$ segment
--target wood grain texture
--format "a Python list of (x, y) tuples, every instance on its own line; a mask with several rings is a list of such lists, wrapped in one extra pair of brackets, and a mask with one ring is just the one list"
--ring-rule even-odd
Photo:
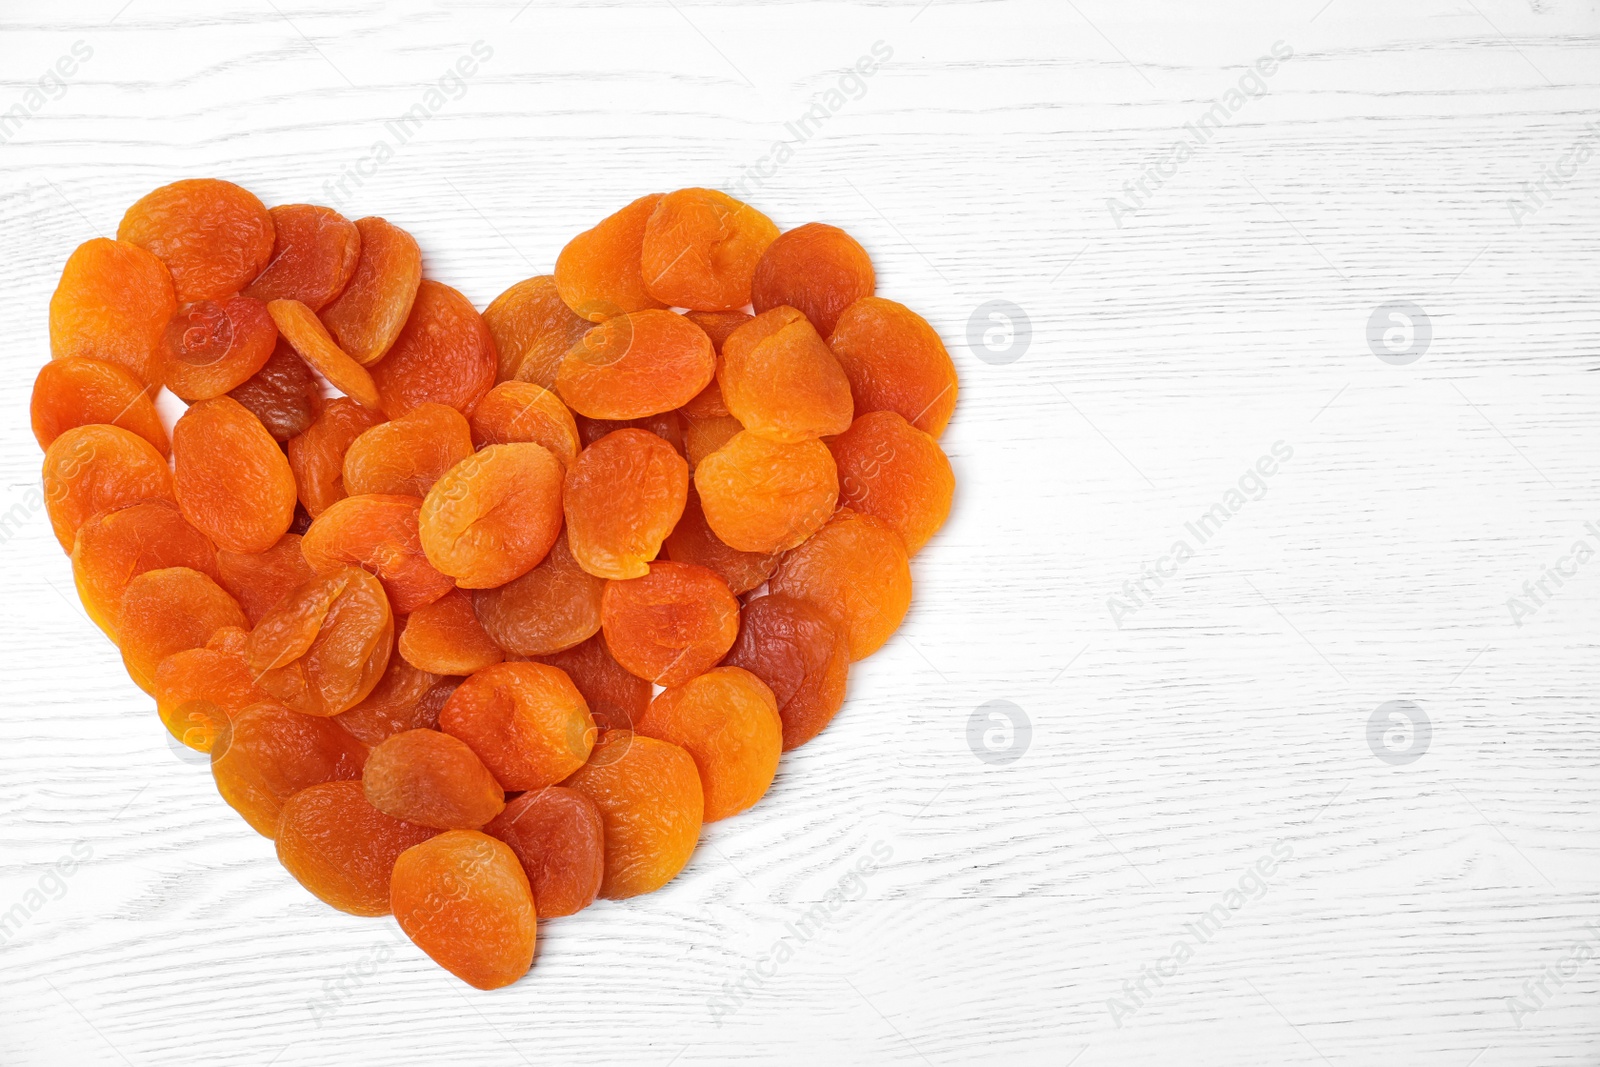
[[(0, 144), (1, 509), (7, 610), (0, 614), (0, 908), (27, 912), (1, 944), (0, 1064), (882, 1063), (1572, 1066), (1600, 1062), (1600, 958), (1600, 879), (1597, 560), (1587, 561), (1518, 626), (1506, 604), (1600, 526), (1595, 492), (1600, 161), (1568, 155), (1600, 126), (1600, 8), (1591, 0), (1228, 0), (885, 0), (869, 3), (649, 0), (564, 3), (107, 2), (0, 12), (0, 107), (28, 110)], [(710, 829), (686, 872), (660, 893), (545, 924), (534, 972), (509, 990), (472, 994), (398, 939), (392, 920), (353, 920), (310, 899), (215, 793), (205, 766), (180, 757), (81, 609), (41, 508), (25, 401), (47, 347), (46, 306), (64, 257), (152, 187), (195, 174), (238, 179), (271, 203), (312, 200), (397, 221), (421, 241), (428, 273), (484, 305), (513, 281), (549, 270), (564, 239), (646, 190), (737, 184), (784, 228), (821, 218), (854, 232), (877, 262), (881, 293), (925, 312), (957, 357), (963, 396), (944, 441), (960, 480), (953, 519), (915, 561), (916, 601), (900, 636), (854, 671), (847, 709), (822, 737), (786, 759), (770, 796), (752, 812)], [(1293, 54), (1119, 222), (1107, 208), (1279, 43)], [(1421, 360), (1393, 367), (1368, 348), (1368, 317), (1394, 299), (1423, 307), (1434, 335)], [(1416, 701), (1433, 729), (1423, 757), (1396, 767), (1369, 750), (1368, 716), (1395, 699)], [(1280, 441), (1293, 453), (1189, 559), (1173, 564), (1173, 544)], [(1032, 334), (1019, 359), (992, 363), (968, 344), (969, 317), (991, 299), (1022, 307)], [(1010, 700), (1032, 723), (1020, 759), (985, 763), (968, 742), (975, 710)], [(1170, 572), (1118, 626), (1106, 603), (1157, 565)], [(94, 53), (64, 87), (27, 93), (80, 40)], [(481, 40), (493, 53), (458, 87), (444, 75)], [(859, 84), (841, 79), (878, 42), (893, 54)], [(421, 103), (429, 116), (402, 144), (388, 125)], [(1531, 214), (1507, 205), (1559, 166)], [(1187, 929), (1219, 905), (1226, 919), (1202, 940)], [(81, 867), (57, 883), (49, 867), (77, 846)], [(803, 140), (786, 128), (823, 106)]]

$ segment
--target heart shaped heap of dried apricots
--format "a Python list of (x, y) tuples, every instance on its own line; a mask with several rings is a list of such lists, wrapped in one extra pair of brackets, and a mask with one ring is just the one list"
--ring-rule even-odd
[[(69, 256), (49, 309), (51, 353), (31, 396), (48, 512), (88, 614), (119, 647), (128, 671), (179, 742), (207, 753), (221, 797), (275, 845), (284, 868), (324, 902), (359, 916), (389, 915), (438, 964), (479, 989), (511, 984), (532, 965), (537, 921), (660, 888), (687, 863), (705, 823), (753, 806), (772, 784), (781, 754), (817, 736), (843, 704), (848, 665), (876, 651), (901, 623), (911, 596), (909, 559), (946, 520), (955, 480), (937, 440), (957, 401), (955, 369), (935, 330), (907, 307), (878, 296), (868, 253), (843, 230), (815, 222), (784, 233), (754, 208), (707, 188), (644, 196), (569, 241), (550, 274), (516, 283), (480, 314), (461, 292), (424, 277), (418, 242), (382, 217), (350, 221), (324, 206), (273, 207), (227, 181), (196, 179), (161, 187), (130, 207), (114, 239), (89, 240)], [(163, 387), (188, 404), (169, 434), (154, 401)]]

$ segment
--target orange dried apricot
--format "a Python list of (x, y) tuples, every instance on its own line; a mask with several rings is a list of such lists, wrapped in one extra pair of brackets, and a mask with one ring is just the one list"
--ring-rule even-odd
[(67, 260), (49, 306), (49, 330), (52, 359), (87, 357), (115, 363), (128, 369), (154, 392), (161, 384), (160, 362), (165, 329), (177, 306), (172, 276), (159, 258), (135, 244), (98, 237), (79, 246)]
[(693, 757), (676, 745), (621, 729), (602, 731), (588, 762), (562, 784), (588, 797), (600, 811), (604, 827), (604, 874), (599, 895), (608, 899), (623, 899), (654, 891), (668, 882), (686, 865), (698, 840), (703, 818), (704, 796)]
[(570, 549), (583, 569), (596, 576), (615, 579), (639, 577), (648, 572), (647, 562), (655, 558), (664, 539), (680, 518), (687, 494), (688, 476), (687, 463), (660, 436), (630, 428), (612, 432), (582, 451), (566, 474), (564, 505)]
[(600, 604), (606, 581), (585, 571), (573, 556), (564, 530), (541, 563), (505, 585), (475, 592), (472, 600), (477, 619), (490, 638), (502, 649), (523, 656), (537, 656), (555, 653), (582, 643), (600, 630)]
[(723, 580), (708, 568), (693, 564), (664, 561), (649, 564), (646, 576), (609, 582), (602, 598), (602, 627), (607, 646), (620, 665), (635, 674), (662, 686), (678, 686), (720, 662), (738, 635), (740, 605)]
[(494, 299), (483, 312), (483, 319), (493, 337), (498, 359), (496, 383), (515, 380), (552, 388), (560, 361), (593, 323), (575, 313), (562, 301), (554, 275), (544, 275), (518, 282)]
[(253, 626), (269, 613), (284, 596), (315, 576), (316, 572), (303, 556), (301, 535), (287, 532), (276, 544), (262, 553), (239, 553), (224, 549), (216, 552), (216, 565), (219, 572), (219, 582), (238, 602)]
[(501, 662), (505, 653), (484, 631), (474, 612), (471, 597), (462, 591), (453, 589), (441, 598), (412, 612), (397, 644), (399, 655), (420, 669), (440, 675), (468, 675)]
[(819, 734), (843, 705), (851, 653), (846, 633), (824, 613), (804, 600), (774, 593), (751, 600), (743, 608), (739, 636), (722, 665), (743, 668), (760, 678), (772, 690), (783, 725), (783, 749), (788, 752)]
[(186, 179), (163, 186), (145, 195), (130, 207), (119, 224), (117, 239), (137, 245), (156, 255), (170, 270), (177, 300), (182, 303), (226, 297), (239, 292), (269, 263), (275, 238), (271, 218), (259, 199), (238, 185), (218, 179)]
[(565, 787), (553, 786), (525, 793), (508, 803), (506, 809), (482, 831), (504, 842), (513, 850), (527, 875), (540, 916), (545, 919), (573, 915), (595, 901), (604, 875), (604, 826), (599, 810), (587, 796)]
[(410, 234), (379, 217), (365, 217), (354, 222), (359, 235), (359, 255), (354, 272), (338, 297), (320, 310), (320, 318), (341, 349), (359, 364), (368, 365), (380, 360), (394, 344), (409, 316), (422, 279), (421, 250)]
[(292, 710), (309, 716), (334, 716), (354, 706), (370, 693), (385, 671), (393, 647), (394, 624), (390, 606), (377, 579), (357, 568), (345, 567), (311, 579), (283, 598), (256, 626), (249, 637), (248, 660), (260, 686)]
[(426, 401), (392, 421), (374, 426), (361, 434), (345, 451), (343, 473), (344, 490), (351, 495), (379, 494), (423, 497), (442, 474), (475, 451), (468, 422), (454, 407)]
[(161, 721), (176, 740), (194, 750), (206, 753), (229, 742), (232, 718), (255, 704), (271, 701), (271, 696), (258, 687), (245, 659), (247, 632), (234, 627), (219, 628), (203, 647), (182, 650), (165, 657), (155, 669), (152, 692)]
[(738, 596), (758, 587), (770, 577), (780, 559), (778, 554), (751, 553), (734, 549), (722, 542), (710, 528), (706, 520), (696, 491), (691, 487), (683, 515), (662, 546), (665, 554), (670, 561), (698, 564), (711, 570), (724, 580), (733, 594)]
[(715, 352), (704, 331), (684, 317), (668, 311), (647, 310), (614, 317), (589, 330), (564, 358), (558, 369), (555, 388), (569, 408), (590, 418), (620, 420), (634, 419), (670, 411), (695, 398), (712, 380), (716, 370)]
[(663, 194), (650, 194), (633, 202), (568, 242), (557, 257), (553, 276), (560, 298), (575, 314), (592, 322), (601, 322), (615, 315), (668, 306), (647, 292), (641, 270), (641, 253), (646, 225)]
[(574, 461), (579, 450), (578, 430), (572, 414), (555, 394), (548, 389), (530, 382), (508, 381), (495, 386), (474, 409), (471, 419), (471, 439), (474, 446), (520, 442), (531, 442), (545, 446), (566, 468)]
[(365, 495), (345, 497), (327, 509), (313, 521), (301, 540), (301, 551), (314, 572), (325, 573), (347, 565), (360, 566), (377, 577), (395, 612), (405, 616), (437, 600), (455, 587), (451, 578), (435, 569), (424, 554), (419, 528), (420, 498), (407, 496)]
[(492, 665), (470, 676), (455, 690), (440, 712), (440, 730), (466, 742), (505, 788), (512, 791), (533, 790), (556, 784), (583, 765), (593, 746), (596, 730), (584, 699), (563, 670), (537, 662), (515, 662)]
[(391, 909), (406, 935), (440, 966), (475, 988), (487, 990), (508, 986), (524, 975), (532, 964), (537, 938), (537, 912), (528, 879), (514, 852), (503, 842), (476, 831), (460, 830), (440, 834), (403, 852), (394, 866), (391, 885)]
[(146, 571), (129, 581), (119, 602), (116, 629), (124, 663), (132, 680), (147, 693), (153, 692), (156, 669), (165, 658), (179, 651), (203, 647), (218, 629), (235, 626), (245, 629), (249, 623), (235, 601), (213, 579), (200, 571), (180, 566)]
[(465, 741), (432, 729), (413, 729), (388, 737), (371, 751), (362, 778), (366, 797), (374, 807), (392, 817), (438, 829), (475, 829), (489, 822), (504, 809), (504, 790)]
[(630, 729), (635, 718), (643, 713), (652, 696), (652, 683), (627, 671), (612, 656), (599, 633), (571, 649), (539, 657), (539, 661), (563, 670), (584, 697), (596, 725), (601, 729)]
[(684, 421), (675, 410), (637, 419), (625, 420), (610, 420), (594, 419), (579, 415), (573, 416), (578, 429), (580, 449), (588, 447), (607, 435), (621, 429), (638, 429), (655, 435), (665, 441), (681, 456), (685, 455), (682, 425)]
[(748, 431), (775, 441), (789, 443), (840, 433), (849, 427), (853, 410), (850, 383), (825, 342), (798, 310), (782, 305), (763, 313), (733, 332), (723, 345), (719, 381), (728, 410)]
[(688, 419), (684, 435), (685, 452), (691, 472), (708, 456), (719, 449), (744, 429), (742, 425), (734, 416), (726, 416)]
[(388, 417), (397, 418), (425, 401), (449, 405), (467, 416), (495, 383), (497, 360), (493, 336), (470, 301), (460, 291), (425, 278), (420, 284), (408, 319), (386, 355), (373, 368), (371, 374)]
[(161, 369), (163, 384), (180, 398), (191, 402), (219, 396), (245, 383), (265, 365), (277, 345), (277, 329), (264, 304), (246, 296), (233, 296), (218, 300), (201, 300), (181, 306), (165, 330)]
[(822, 527), (835, 510), (838, 488), (835, 464), (826, 446), (815, 439), (786, 444), (772, 441), (745, 430), (696, 464), (694, 480), (709, 527), (725, 544), (745, 552), (778, 553), (797, 546)]
[(42, 476), (46, 508), (55, 536), (65, 551), (72, 553), (77, 530), (90, 516), (147, 500), (174, 501), (173, 477), (164, 457), (146, 439), (115, 425), (95, 424), (67, 429), (52, 442), (45, 453)]
[[(456, 682), (415, 668), (401, 656), (393, 655), (382, 677), (367, 697), (353, 707), (335, 717), (335, 722), (367, 745), (374, 746), (396, 734), (410, 729), (437, 729), (438, 713)], [(434, 692), (442, 688), (442, 696)]]
[(434, 484), (423, 502), (420, 515), (421, 542), (430, 564), (454, 578), (458, 587), (470, 589), (498, 587), (527, 572), (544, 559), (560, 532), (562, 521), (562, 465), (550, 451), (537, 444), (524, 442), (488, 446), (457, 464)]
[(923, 318), (901, 304), (878, 297), (864, 297), (844, 310), (827, 343), (850, 382), (856, 414), (882, 410), (896, 411), (917, 428), (937, 438), (942, 434), (957, 401), (958, 385), (954, 365), (939, 335)]
[(641, 269), (648, 294), (667, 305), (702, 311), (738, 310), (751, 302), (751, 286), (756, 264), (780, 233), (770, 218), (720, 191), (688, 187), (665, 195), (656, 205), (645, 226), (641, 250)]
[(124, 590), (133, 578), (152, 570), (183, 566), (220, 580), (217, 553), (208, 539), (184, 519), (174, 503), (159, 500), (143, 502), (91, 516), (79, 527), (71, 556), (75, 584), (86, 613), (114, 642), (117, 638), (116, 619)]
[(275, 704), (263, 703), (247, 708), (232, 719), (227, 746), (213, 746), (211, 768), (219, 793), (259, 834), (270, 839), (276, 835), (284, 805), (299, 792), (327, 782), (359, 780), (367, 754), (365, 746), (330, 721), (300, 714)]
[(171, 451), (166, 431), (143, 382), (120, 364), (84, 357), (48, 361), (36, 376), (30, 404), (31, 427), (41, 449), (47, 449), (63, 432), (83, 425), (112, 424), (139, 435), (165, 456)]
[(798, 309), (824, 338), (831, 334), (844, 310), (859, 299), (875, 295), (875, 270), (865, 249), (844, 230), (822, 223), (809, 223), (781, 234), (766, 250), (756, 268), (752, 286), (752, 302), (758, 314), (784, 305)]
[(361, 251), (361, 237), (357, 226), (331, 208), (304, 204), (289, 204), (268, 209), (274, 231), (274, 245), (269, 263), (244, 290), (244, 295), (265, 303), (277, 299), (292, 299), (302, 303), (318, 312), (342, 293), (354, 275)]
[(880, 411), (860, 415), (846, 432), (826, 442), (838, 468), (841, 504), (884, 521), (901, 535), (909, 554), (914, 555), (946, 521), (953, 498), (955, 479), (949, 461), (935, 438), (911, 425), (896, 412)]
[(282, 335), (300, 356), (335, 387), (362, 405), (375, 410), (384, 407), (371, 373), (338, 346), (322, 322), (311, 309), (304, 304), (294, 300), (275, 300), (267, 304), (267, 310)]
[(773, 693), (757, 675), (734, 665), (715, 668), (659, 693), (634, 728), (637, 733), (679, 745), (694, 759), (704, 792), (703, 820), (708, 823), (737, 814), (754, 805), (767, 791), (775, 777), (782, 748), (782, 724)]
[(227, 393), (252, 412), (276, 440), (282, 443), (306, 432), (324, 409), (320, 382), (290, 345), (280, 337), (265, 364), (250, 378)]
[(299, 501), (314, 519), (333, 504), (347, 495), (343, 480), (343, 461), (349, 447), (362, 433), (384, 421), (382, 414), (342, 396), (329, 401), (321, 413), (307, 430), (287, 442), (287, 456), (295, 477)]
[(717, 357), (717, 377), (698, 394), (680, 408), (682, 415), (690, 419), (703, 419), (721, 417), (729, 414), (719, 383), (722, 363), (721, 357), (724, 341), (738, 328), (751, 320), (752, 316), (744, 311), (710, 312), (687, 311), (684, 315), (708, 334)]
[(178, 421), (173, 430), (174, 488), (178, 504), (186, 519), (210, 538), (219, 548), (248, 553), (262, 552), (272, 547), (288, 530), (294, 518), (296, 491), (294, 474), (282, 449), (250, 411), (228, 396), (220, 396), (193, 404)]
[(395, 819), (373, 808), (366, 799), (360, 781), (340, 780), (313, 785), (296, 793), (282, 805), (276, 835), (276, 852), (280, 863), (308, 891), (336, 909), (360, 916), (389, 915), (391, 876), (401, 853), (437, 835), (438, 831)]
[(859, 660), (877, 650), (896, 631), (909, 606), (912, 587), (905, 544), (893, 529), (874, 517), (843, 508), (811, 539), (784, 557), (769, 583), (770, 591), (807, 601), (842, 628), (848, 637), (851, 661)]

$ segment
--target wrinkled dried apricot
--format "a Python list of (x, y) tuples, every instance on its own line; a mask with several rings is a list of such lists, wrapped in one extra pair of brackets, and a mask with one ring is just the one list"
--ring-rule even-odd
[[(396, 734), (410, 729), (436, 729), (439, 711), (456, 682), (415, 668), (401, 656), (392, 655), (383, 676), (367, 697), (353, 707), (337, 716), (334, 721), (367, 745), (374, 746)], [(441, 688), (445, 689), (441, 696), (434, 692)]]
[(579, 447), (578, 429), (572, 414), (555, 394), (542, 386), (520, 381), (508, 381), (495, 386), (479, 403), (471, 416), (471, 439), (475, 446), (520, 442), (531, 442), (545, 446), (566, 468), (575, 460)]
[(233, 296), (218, 300), (203, 300), (183, 305), (169, 322), (165, 332), (161, 371), (163, 384), (182, 400), (195, 401), (217, 397), (245, 383), (265, 365), (277, 345), (277, 329), (262, 302), (243, 296)]
[(332, 398), (308, 430), (287, 442), (287, 457), (295, 476), (298, 498), (313, 519), (347, 494), (343, 481), (343, 461), (349, 447), (362, 433), (384, 421), (382, 414), (343, 397)]
[(355, 221), (360, 240), (356, 269), (338, 297), (320, 310), (320, 318), (341, 349), (359, 364), (368, 365), (380, 360), (394, 344), (408, 318), (422, 279), (421, 250), (410, 234), (379, 217), (366, 217)]
[(704, 311), (736, 310), (750, 304), (752, 280), (758, 261), (780, 233), (774, 223), (752, 207), (716, 190), (688, 187), (665, 195), (653, 210), (645, 226), (641, 250), (641, 268), (648, 294), (666, 305)]
[(290, 204), (268, 209), (274, 231), (274, 245), (269, 263), (244, 290), (245, 295), (265, 303), (277, 299), (291, 299), (303, 303), (314, 311), (319, 311), (342, 293), (354, 275), (361, 251), (360, 233), (357, 226), (331, 208), (304, 204)]
[(506, 809), (482, 831), (504, 842), (514, 851), (528, 878), (540, 917), (547, 919), (575, 914), (592, 903), (598, 894), (604, 874), (604, 826), (599, 810), (587, 796), (566, 787), (553, 786), (525, 793), (508, 803)]
[(808, 440), (787, 444), (772, 441), (745, 430), (696, 465), (694, 480), (709, 527), (725, 544), (745, 552), (777, 553), (797, 546), (822, 527), (834, 511), (839, 490), (833, 457), (819, 440)]
[(734, 416), (726, 416), (688, 419), (684, 435), (685, 452), (691, 472), (708, 456), (719, 449), (744, 429), (742, 425)]
[(505, 653), (484, 631), (474, 612), (471, 597), (460, 590), (452, 590), (441, 598), (412, 612), (397, 644), (400, 655), (416, 667), (440, 675), (468, 675), (501, 662)]
[(123, 365), (153, 391), (161, 384), (161, 354), (165, 329), (177, 306), (171, 275), (159, 258), (135, 244), (98, 237), (79, 246), (68, 259), (48, 308), (52, 359), (87, 357)]
[(475, 829), (494, 819), (504, 808), (504, 790), (467, 743), (449, 734), (429, 729), (414, 729), (390, 736), (371, 751), (362, 779), (366, 797), (374, 807), (395, 818), (439, 829)]
[(676, 745), (620, 729), (601, 732), (588, 762), (562, 784), (588, 797), (600, 811), (605, 830), (604, 874), (599, 895), (608, 899), (623, 899), (654, 891), (672, 879), (689, 862), (702, 826), (704, 796), (693, 757)]
[(79, 527), (72, 553), (73, 574), (79, 597), (88, 615), (113, 641), (117, 640), (116, 621), (123, 592), (132, 579), (148, 571), (183, 566), (202, 573), (214, 580), (220, 580), (217, 555), (210, 541), (184, 519), (174, 504), (168, 501), (148, 501), (91, 516)]
[(41, 449), (47, 449), (63, 432), (82, 425), (111, 424), (139, 435), (166, 457), (170, 450), (167, 434), (143, 381), (119, 364), (83, 357), (47, 361), (35, 379), (30, 406), (31, 427)]
[(758, 314), (785, 305), (798, 309), (824, 338), (832, 333), (843, 311), (858, 299), (875, 295), (875, 271), (867, 251), (844, 230), (822, 223), (809, 223), (781, 234), (766, 250), (756, 268), (752, 286), (752, 302)]
[(647, 292), (641, 270), (641, 253), (646, 225), (663, 194), (650, 194), (635, 201), (569, 241), (556, 260), (553, 277), (560, 297), (576, 315), (592, 322), (600, 322), (615, 315), (668, 306)]
[(776, 775), (782, 744), (782, 726), (773, 692), (756, 675), (735, 665), (715, 668), (659, 693), (635, 726), (636, 733), (677, 744), (694, 758), (704, 793), (703, 819), (706, 823), (728, 817), (752, 807), (767, 791)]
[(360, 495), (341, 499), (316, 518), (303, 536), (300, 547), (307, 563), (318, 573), (326, 573), (347, 565), (359, 566), (378, 577), (395, 613), (409, 614), (441, 598), (455, 586), (453, 580), (433, 567), (424, 553), (418, 524), (422, 500), (411, 496)]
[(364, 917), (389, 914), (391, 875), (400, 854), (436, 835), (439, 831), (398, 820), (374, 809), (366, 799), (360, 781), (340, 780), (313, 785), (296, 793), (282, 805), (276, 835), (276, 854), (283, 867), (312, 894), (339, 910)]
[(229, 391), (228, 395), (251, 411), (278, 442), (285, 442), (307, 431), (324, 409), (320, 382), (290, 345), (280, 337), (266, 363), (246, 381)]
[(65, 551), (71, 553), (78, 528), (90, 516), (147, 500), (174, 501), (173, 479), (164, 457), (144, 438), (114, 425), (95, 424), (72, 428), (60, 434), (45, 452), (42, 475), (46, 507), (54, 534)]
[(764, 681), (774, 694), (783, 724), (783, 747), (786, 752), (817, 736), (843, 705), (851, 652), (845, 632), (825, 614), (807, 602), (777, 593), (750, 600), (743, 608), (739, 636), (722, 665), (744, 668)]
[(618, 579), (646, 575), (648, 562), (656, 557), (662, 542), (680, 518), (687, 494), (688, 476), (686, 461), (658, 436), (631, 427), (610, 433), (582, 451), (566, 475), (564, 505), (570, 549), (582, 568), (595, 576)]
[(129, 581), (120, 600), (116, 624), (119, 644), (127, 671), (141, 689), (152, 693), (157, 668), (166, 657), (183, 650), (203, 647), (216, 631), (224, 627), (248, 627), (248, 621), (234, 600), (213, 579), (197, 570), (180, 566), (147, 571)]
[(345, 452), (343, 479), (346, 492), (352, 495), (374, 494), (423, 497), (440, 476), (475, 450), (468, 422), (455, 408), (427, 401), (395, 420), (372, 427), (355, 440)]
[(675, 410), (641, 418), (628, 420), (610, 420), (594, 419), (579, 415), (573, 416), (578, 429), (580, 450), (588, 447), (607, 435), (621, 429), (638, 429), (653, 434), (666, 442), (682, 457), (685, 453), (683, 438), (683, 419)]
[(614, 660), (599, 633), (571, 649), (539, 657), (539, 661), (563, 669), (584, 697), (596, 725), (601, 729), (630, 729), (635, 718), (643, 713), (652, 696), (652, 683), (629, 672)]
[(321, 321), (306, 305), (294, 300), (273, 300), (266, 307), (278, 330), (300, 356), (335, 387), (362, 405), (375, 410), (382, 408), (382, 399), (371, 374), (338, 346)]
[(948, 422), (957, 400), (958, 384), (953, 363), (938, 333), (921, 317), (903, 305), (877, 297), (866, 297), (849, 306), (841, 315), (828, 344), (850, 382), (856, 415), (881, 410), (895, 411), (920, 430), (939, 438)]
[(526, 973), (532, 963), (537, 937), (537, 912), (528, 879), (512, 849), (503, 842), (476, 831), (460, 830), (441, 834), (402, 853), (394, 867), (391, 885), (391, 908), (402, 929), (413, 942), (442, 967), (475, 988), (487, 990), (509, 985)]
[(270, 839), (277, 834), (282, 808), (296, 793), (327, 782), (359, 780), (368, 751), (360, 742), (328, 720), (300, 714), (278, 705), (263, 703), (247, 708), (232, 719), (228, 744), (212, 749), (212, 772), (220, 795), (259, 833)]
[(258, 687), (245, 659), (246, 631), (233, 627), (217, 629), (203, 647), (178, 651), (164, 658), (155, 669), (152, 691), (161, 721), (176, 740), (192, 749), (205, 753), (230, 742), (232, 718), (255, 704), (271, 701), (271, 696)]
[(619, 664), (635, 674), (663, 686), (677, 686), (712, 667), (722, 659), (737, 637), (740, 605), (721, 578), (708, 568), (693, 564), (664, 561), (649, 564), (646, 576), (609, 582), (602, 598), (602, 627), (607, 646)]
[(459, 463), (436, 482), (423, 501), (420, 518), (422, 544), (429, 561), (440, 571), (453, 577), (462, 589), (490, 588), (505, 584), (536, 566), (547, 554), (562, 529), (562, 464), (546, 449), (532, 442), (490, 445)]
[(717, 368), (714, 350), (704, 331), (684, 317), (668, 311), (647, 310), (614, 317), (589, 330), (563, 359), (557, 371), (556, 390), (569, 408), (590, 418), (619, 420), (634, 419), (670, 411), (693, 399), (711, 382)]
[(388, 417), (397, 418), (423, 402), (447, 404), (467, 416), (495, 383), (497, 359), (493, 337), (481, 316), (462, 293), (446, 285), (425, 279), (420, 284), (409, 317), (388, 353), (372, 369), (371, 374)]
[(248, 659), (260, 686), (292, 710), (311, 716), (333, 716), (354, 706), (372, 691), (387, 666), (394, 640), (394, 624), (390, 606), (377, 579), (357, 568), (345, 567), (311, 579), (283, 598), (256, 626), (250, 637)]
[(772, 440), (789, 443), (840, 433), (849, 427), (853, 410), (850, 384), (825, 342), (798, 310), (783, 305), (766, 312), (734, 331), (723, 345), (719, 380), (727, 409), (749, 431)]
[(518, 282), (494, 299), (483, 312), (483, 319), (493, 337), (498, 359), (496, 383), (515, 380), (552, 388), (560, 361), (591, 325), (590, 321), (574, 313), (562, 300), (553, 275), (544, 275)]
[(859, 660), (877, 650), (896, 631), (910, 604), (911, 586), (908, 558), (903, 541), (893, 529), (876, 518), (843, 508), (811, 539), (784, 557), (768, 585), (771, 592), (806, 600), (839, 625), (848, 637), (851, 661)]
[(171, 272), (176, 298), (180, 303), (221, 298), (240, 292), (269, 263), (274, 241), (272, 219), (258, 198), (238, 185), (218, 179), (186, 179), (158, 188), (132, 204), (119, 224), (117, 239), (140, 246), (157, 256)]
[(302, 535), (288, 532), (272, 547), (261, 553), (243, 553), (221, 550), (216, 553), (216, 566), (220, 573), (219, 582), (238, 602), (253, 626), (269, 613), (284, 596), (315, 576), (316, 572), (306, 560), (301, 549)]
[(586, 762), (595, 739), (595, 727), (583, 697), (564, 672), (540, 662), (514, 662), (490, 666), (470, 676), (457, 688), (440, 712), (440, 730), (466, 742), (506, 789), (514, 791), (538, 789), (561, 781)]
[(295, 478), (285, 454), (255, 416), (235, 400), (222, 396), (193, 404), (178, 421), (173, 430), (174, 487), (178, 505), (190, 523), (207, 535), (219, 548), (248, 553), (267, 551), (287, 532), (293, 520), (296, 497)]
[(682, 517), (663, 543), (663, 551), (670, 561), (696, 564), (709, 568), (725, 581), (733, 594), (737, 596), (756, 588), (768, 579), (776, 567), (780, 555), (745, 552), (730, 547), (720, 540), (707, 524), (696, 490), (691, 487)]
[(956, 481), (948, 459), (934, 437), (910, 425), (898, 412), (880, 411), (860, 415), (846, 432), (827, 442), (838, 468), (841, 504), (875, 517), (892, 526), (905, 542), (908, 553), (914, 555), (944, 523), (951, 506)]
[[(727, 338), (737, 329), (752, 319), (751, 314), (741, 311), (709, 312), (689, 311), (684, 313), (686, 318), (698, 325), (710, 338), (717, 357), (718, 377), (720, 377), (722, 348)], [(681, 408), (682, 414), (691, 419), (705, 419), (729, 415), (717, 377)]]
[(575, 646), (600, 631), (600, 602), (606, 581), (583, 570), (573, 556), (564, 530), (540, 564), (503, 586), (476, 591), (472, 597), (477, 619), (490, 638), (502, 649), (523, 656), (547, 655)]

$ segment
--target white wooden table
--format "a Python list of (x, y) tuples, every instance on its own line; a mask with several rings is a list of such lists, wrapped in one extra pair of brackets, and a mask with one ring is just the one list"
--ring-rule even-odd
[[(715, 1062), (1550, 1066), (1600, 1063), (1600, 634), (1596, 422), (1600, 417), (1600, 7), (1592, 0), (1230, 0), (885, 0), (871, 4), (664, 0), (570, 3), (101, 0), (87, 5), (10, 4), (1, 14), (0, 283), (4, 608), (0, 615), (0, 1064), (711, 1064)], [(689, 185), (737, 187), (784, 228), (817, 218), (845, 226), (870, 248), (884, 294), (926, 312), (956, 355), (963, 397), (944, 441), (961, 481), (953, 520), (915, 561), (916, 601), (900, 637), (854, 672), (848, 706), (824, 736), (790, 757), (758, 809), (708, 830), (688, 870), (661, 893), (546, 924), (530, 976), (493, 995), (466, 990), (379, 921), (344, 917), (309, 897), (216, 794), (204, 765), (181, 757), (74, 599), (69, 569), (40, 510), (26, 398), (47, 349), (46, 305), (65, 255), (159, 183), (206, 174), (242, 181), (269, 202), (315, 201), (396, 220), (420, 239), (428, 272), (484, 304), (515, 280), (548, 270), (564, 239), (640, 193)], [(1012, 326), (977, 309), (1008, 301)]]

